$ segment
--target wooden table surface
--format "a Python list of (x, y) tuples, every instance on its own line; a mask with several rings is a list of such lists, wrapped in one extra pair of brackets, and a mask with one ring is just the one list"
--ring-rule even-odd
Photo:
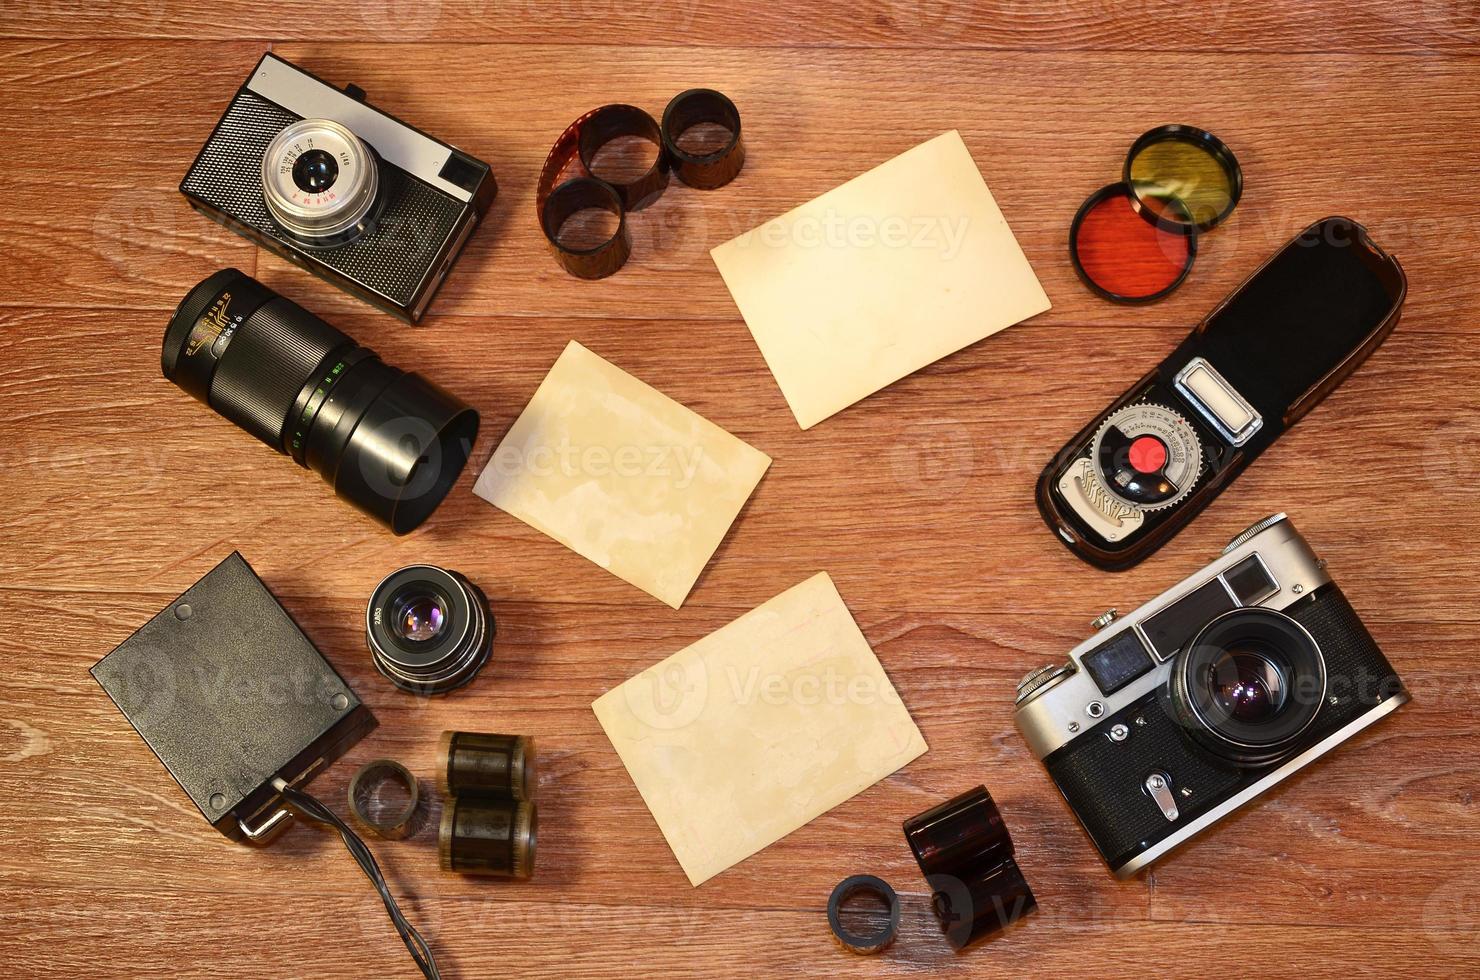
[[(239, 549), (378, 716), (381, 726), (313, 785), (337, 807), (358, 764), (390, 755), (428, 778), (443, 728), (531, 733), (542, 750), (537, 876), (528, 884), (457, 878), (437, 870), (435, 832), (373, 846), (449, 976), (1077, 974), (1474, 975), (1480, 968), (1479, 683), (1480, 408), (1474, 354), (1480, 342), (1480, 9), (1473, 0), (938, 2), (793, 3), (435, 0), (0, 3), (0, 7), (0, 113), (7, 136), (0, 201), (0, 528), (0, 956), (9, 975), (410, 976), (413, 969), (366, 882), (331, 834), (298, 828), (266, 851), (232, 845), (213, 832), (92, 680), (87, 668), (232, 550)], [(1143, 875), (1117, 883), (1106, 870), (1010, 722), (1014, 683), (1029, 668), (1062, 657), (1106, 606), (1131, 607), (1202, 565), (1250, 521), (1280, 509), (1295, 516), (1413, 691), (1413, 704)], [(1290, 234), (1331, 212), (1354, 216), (1405, 263), (1411, 287), (1401, 326), (1371, 360), (1170, 545), (1134, 571), (1112, 576), (1077, 562), (1050, 537), (1032, 506), (1032, 484), (1045, 459)], [(691, 889), (589, 708), (595, 696), (819, 570), (830, 572), (931, 746), (918, 761), (699, 889)], [(709, 248), (944, 130), (959, 129), (1053, 303), (1052, 311), (935, 364), (808, 432), (800, 432), (707, 254)], [(175, 187), (224, 106), (263, 51), (272, 50), (491, 162), (502, 191), (421, 328), (403, 326), (191, 212)], [(398, 540), (341, 505), (323, 485), (194, 402), (159, 375), (159, 343), (166, 317), (190, 285), (227, 264), (253, 274), (407, 368), (418, 368), (475, 404), (484, 420), (472, 467), (423, 531)], [(572, 337), (766, 452), (776, 461), (682, 610), (672, 611), (470, 494), (472, 477)], [(750, 155), (741, 179), (713, 195), (675, 187), (634, 225), (636, 255), (612, 280), (577, 282), (550, 261), (532, 217), (533, 181), (549, 144), (571, 118), (604, 101), (629, 101), (656, 112), (681, 88), (722, 88), (741, 108)], [(1114, 307), (1075, 280), (1064, 248), (1068, 222), (1086, 194), (1114, 178), (1132, 138), (1165, 121), (1209, 127), (1238, 152), (1247, 193), (1178, 293), (1151, 308)], [(459, 568), (490, 592), (501, 624), (493, 665), (467, 690), (428, 702), (401, 695), (372, 670), (359, 626), (370, 588), (390, 569), (419, 560)], [(980, 782), (999, 800), (1041, 909), (1018, 927), (958, 957), (939, 936), (900, 821)], [(882, 957), (855, 960), (833, 947), (822, 908), (836, 881), (859, 871), (885, 876), (904, 898), (900, 940)]]

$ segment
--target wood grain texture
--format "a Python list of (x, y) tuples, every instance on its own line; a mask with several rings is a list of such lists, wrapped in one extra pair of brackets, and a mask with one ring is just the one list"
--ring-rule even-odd
[[(1474, 351), (1480, 295), (1473, 190), (1480, 171), (1480, 18), (1469, 0), (1211, 3), (1200, 21), (1159, 0), (826, 5), (562, 2), (323, 3), (314, 22), (265, 2), (16, 5), (0, 3), (0, 97), (10, 138), (0, 196), (0, 599), (0, 958), (10, 975), (409, 975), (409, 963), (367, 885), (332, 836), (299, 828), (268, 850), (245, 850), (214, 835), (87, 674), (88, 667), (235, 547), (240, 549), (380, 719), (380, 728), (314, 784), (336, 807), (357, 764), (390, 755), (430, 778), (437, 734), (449, 727), (534, 734), (541, 748), (541, 838), (536, 879), (516, 886), (440, 874), (432, 824), (408, 842), (375, 844), (396, 890), (452, 976), (1039, 975), (1157, 973), (1345, 977), (1383, 972), (1445, 977), (1480, 973), (1475, 650), (1480, 640), (1472, 542), (1480, 538), (1480, 411)], [(1414, 692), (1412, 705), (1132, 882), (1112, 879), (1011, 725), (1012, 686), (1026, 670), (1064, 654), (1105, 606), (1130, 607), (1203, 564), (1248, 521), (1278, 509), (1292, 512)], [(1107, 576), (1077, 562), (1053, 542), (1031, 505), (1032, 484), (1047, 457), (1286, 237), (1328, 212), (1354, 215), (1403, 260), (1412, 288), (1402, 324), (1373, 359), (1159, 555), (1129, 573)], [(911, 766), (699, 889), (691, 889), (588, 707), (597, 695), (820, 569), (830, 572), (932, 748)], [(923, 370), (805, 434), (799, 431), (707, 255), (708, 248), (945, 129), (959, 128), (1055, 305), (1053, 311)], [(421, 329), (401, 326), (193, 214), (174, 188), (226, 101), (266, 46), (332, 80), (362, 84), (374, 102), (491, 161), (502, 193)], [(181, 394), (158, 374), (163, 322), (189, 285), (228, 263), (254, 274), (400, 364), (438, 379), (484, 414), (473, 465), (425, 530), (399, 540), (343, 508), (321, 484)], [(470, 494), (472, 478), (572, 337), (769, 454), (776, 461), (686, 604), (674, 613)], [(620, 99), (658, 110), (675, 91), (697, 83), (725, 89), (744, 112), (750, 156), (742, 179), (712, 195), (677, 186), (633, 222), (637, 252), (619, 276), (593, 285), (565, 277), (544, 252), (532, 217), (533, 177), (554, 135), (585, 108)], [(1116, 177), (1125, 145), (1144, 128), (1173, 119), (1208, 125), (1240, 153), (1249, 186), (1233, 221), (1206, 237), (1194, 275), (1168, 302), (1132, 310), (1097, 301), (1072, 278), (1063, 234), (1082, 197)], [(426, 703), (399, 694), (371, 669), (359, 626), (369, 590), (386, 571), (415, 560), (457, 567), (491, 592), (501, 624), (494, 662), (471, 688)], [(900, 821), (982, 781), (1001, 803), (1041, 910), (986, 946), (955, 957), (937, 933)], [(901, 939), (884, 957), (854, 960), (833, 948), (821, 908), (835, 881), (862, 870), (883, 875), (905, 898)]]

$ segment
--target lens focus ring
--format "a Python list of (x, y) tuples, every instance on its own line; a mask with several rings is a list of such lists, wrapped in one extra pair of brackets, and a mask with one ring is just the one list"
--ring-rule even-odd
[(287, 232), (307, 245), (330, 246), (341, 244), (354, 237), (370, 217), (379, 195), (379, 166), (372, 149), (344, 125), (329, 119), (303, 119), (284, 128), (273, 138), (263, 156), (261, 172), (263, 200), (275, 221)]
[(225, 417), (282, 452), (284, 423), (306, 381), (314, 377), (327, 357), (335, 351), (354, 344), (344, 333), (315, 318), (294, 317), (292, 304), (279, 296), (265, 304), (254, 316), (250, 330), (241, 330), (231, 343), (231, 356), (222, 359), (210, 386), (210, 404)]

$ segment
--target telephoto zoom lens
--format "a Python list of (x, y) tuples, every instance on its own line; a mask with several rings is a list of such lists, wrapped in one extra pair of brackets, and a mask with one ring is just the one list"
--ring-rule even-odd
[(477, 411), (419, 375), (394, 368), (335, 327), (236, 269), (225, 269), (200, 282), (180, 303), (165, 332), (161, 364), (165, 377), (239, 427), (323, 477), (341, 497), (400, 535), (417, 528), (447, 495), (469, 457), (479, 424)]

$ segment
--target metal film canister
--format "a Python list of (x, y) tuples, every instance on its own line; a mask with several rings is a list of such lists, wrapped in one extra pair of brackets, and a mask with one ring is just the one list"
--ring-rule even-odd
[(438, 787), (443, 797), (462, 796), (510, 800), (518, 802), (533, 800), (537, 784), (534, 740), (528, 736), (450, 731), (445, 731), (441, 738), (438, 756)]
[(439, 862), (442, 869), (463, 874), (522, 879), (531, 878), (535, 857), (537, 820), (536, 809), (533, 803), (468, 797), (448, 797), (444, 802), (439, 835)]

